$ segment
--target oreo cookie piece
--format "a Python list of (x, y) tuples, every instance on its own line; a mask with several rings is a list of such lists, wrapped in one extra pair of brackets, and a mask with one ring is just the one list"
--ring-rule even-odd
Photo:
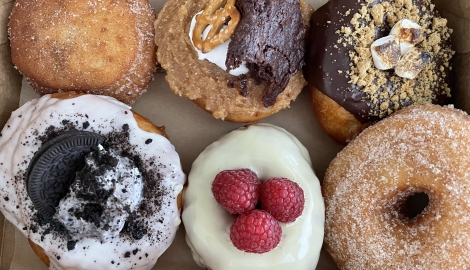
[(68, 131), (49, 141), (42, 146), (36, 153), (32, 159), (26, 174), (26, 184), (28, 194), (39, 214), (45, 217), (52, 217), (56, 211), (55, 208), (67, 193), (71, 184), (75, 177), (76, 172), (83, 168), (85, 164), (85, 156), (100, 144), (102, 144), (107, 138), (96, 133), (83, 131)]

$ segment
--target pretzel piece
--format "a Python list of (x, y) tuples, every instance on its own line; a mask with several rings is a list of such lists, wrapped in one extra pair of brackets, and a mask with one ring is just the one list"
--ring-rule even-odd
[[(215, 47), (230, 39), (240, 19), (240, 14), (234, 5), (235, 5), (235, 0), (227, 0), (226, 5), (222, 7), (224, 0), (210, 0), (206, 5), (203, 11), (196, 19), (196, 24), (193, 31), (192, 40), (195, 47), (204, 53), (208, 53)], [(210, 26), (212, 26), (204, 40), (202, 36), (205, 29)], [(222, 28), (228, 20), (227, 28), (226, 26), (223, 30)]]

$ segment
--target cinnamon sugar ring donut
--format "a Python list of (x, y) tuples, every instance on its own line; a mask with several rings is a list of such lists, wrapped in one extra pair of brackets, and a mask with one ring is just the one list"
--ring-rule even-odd
[(366, 129), (341, 151), (331, 163), (326, 173), (322, 188), (326, 207), (325, 246), (341, 269), (466, 269), (470, 264), (470, 237), (469, 203), (470, 185), (468, 178), (470, 171), (470, 118), (466, 113), (449, 107), (442, 107), (435, 105), (412, 105)]
[(112, 96), (125, 103), (131, 104), (144, 93), (153, 77), (156, 65), (153, 23), (155, 19), (155, 13), (147, 0), (127, 1), (101, 1), (91, 4), (87, 0), (69, 1), (52, 0), (42, 1), (20, 0), (15, 2), (9, 21), (9, 32), (12, 60), (17, 68), (36, 91), (41, 95), (65, 91), (71, 91)]
[[(454, 53), (450, 47), (450, 35), (453, 31), (446, 26), (446, 20), (441, 17), (429, 0), (383, 1), (365, 1), (331, 0), (312, 15), (309, 39), (306, 56), (306, 77), (311, 92), (312, 106), (319, 123), (326, 132), (339, 143), (346, 144), (366, 127), (411, 104), (446, 104), (450, 96), (451, 74), (451, 58)], [(403, 34), (392, 34), (391, 28), (403, 19), (417, 23), (421, 29), (403, 29), (417, 34), (415, 48), (424, 51), (431, 60), (423, 68), (414, 79), (400, 77), (394, 69), (380, 70), (375, 65), (371, 50), (372, 43), (382, 37), (392, 37), (399, 40)], [(415, 66), (410, 65), (409, 73), (415, 72)], [(400, 44), (409, 44), (400, 40)], [(399, 44), (397, 54), (401, 52)]]
[[(55, 269), (149, 269), (172, 242), (180, 221), (181, 193), (185, 179), (178, 155), (166, 137), (163, 127), (156, 126), (144, 117), (132, 111), (130, 107), (110, 97), (77, 94), (70, 92), (50, 95), (29, 102), (14, 112), (0, 135), (0, 154), (11, 158), (2, 162), (0, 173), (2, 181), (1, 196), (5, 200), (0, 209), (7, 219), (20, 229), (27, 238), (33, 250), (46, 265)], [(67, 146), (80, 145), (79, 139), (90, 133), (97, 134), (107, 139), (83, 158), (85, 166), (74, 172), (74, 180), (50, 217), (42, 212), (33, 188), (51, 183), (55, 186), (54, 190), (61, 190), (63, 185), (58, 182), (69, 168), (61, 167), (75, 152), (71, 152), (51, 165), (49, 176), (41, 178), (46, 184), (37, 185), (32, 174), (45, 168), (40, 158), (60, 155)], [(39, 203), (51, 204), (49, 194), (39, 198)], [(55, 176), (54, 171), (61, 168), (61, 173)], [(69, 135), (81, 132), (79, 138)], [(57, 179), (55, 184), (49, 179)], [(86, 179), (97, 179), (90, 182)]]
[[(265, 91), (270, 85), (266, 82), (261, 82), (250, 76), (243, 82), (250, 93), (245, 97), (241, 94), (242, 90), (238, 82), (242, 79), (230, 74), (215, 64), (205, 60), (199, 60), (197, 52), (193, 46), (189, 35), (192, 18), (199, 12), (203, 10), (208, 0), (191, 1), (187, 0), (169, 0), (159, 14), (155, 23), (156, 34), (155, 41), (158, 47), (157, 54), (158, 61), (167, 73), (166, 79), (172, 91), (181, 96), (187, 97), (193, 101), (200, 107), (210, 113), (216, 118), (234, 122), (252, 122), (260, 120), (289, 106), (291, 101), (295, 100), (298, 95), (306, 84), (301, 70), (291, 76), (288, 84), (272, 106), (264, 106), (262, 100)], [(313, 11), (312, 7), (301, 0), (300, 9), (304, 25), (308, 26), (310, 16)]]

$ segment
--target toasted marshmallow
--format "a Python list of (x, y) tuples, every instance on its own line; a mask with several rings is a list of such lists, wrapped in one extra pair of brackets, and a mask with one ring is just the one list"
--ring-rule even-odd
[(371, 51), (374, 64), (377, 69), (384, 70), (391, 69), (396, 66), (401, 56), (400, 51), (400, 44), (398, 40), (393, 36), (390, 35), (379, 39), (373, 42), (371, 46)]
[(414, 47), (408, 51), (400, 60), (395, 68), (395, 73), (399, 76), (404, 78), (413, 79), (419, 74), (426, 65), (430, 63), (431, 59), (431, 55), (427, 52), (426, 52), (419, 48)]
[(422, 30), (420, 25), (408, 19), (402, 19), (395, 24), (391, 30), (390, 35), (394, 35), (398, 39), (400, 43), (401, 55), (404, 55), (417, 44), (423, 40)]

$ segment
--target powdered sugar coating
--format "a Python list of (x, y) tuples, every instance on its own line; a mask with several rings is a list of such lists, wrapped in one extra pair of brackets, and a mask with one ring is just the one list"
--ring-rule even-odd
[[(452, 108), (433, 105), (410, 106), (367, 129), (348, 145), (332, 162), (326, 173), (323, 186), (326, 208), (325, 243), (328, 250), (340, 267), (344, 269), (466, 269), (470, 263), (468, 255), (470, 251), (470, 198), (470, 119), (467, 114)], [(420, 215), (412, 219), (405, 217), (400, 210), (404, 199), (417, 192), (425, 192), (429, 198), (429, 204)]]
[[(70, 99), (60, 100), (46, 95), (38, 99), (32, 100), (13, 112), (0, 135), (0, 154), (3, 158), (0, 162), (0, 209), (6, 218), (31, 240), (42, 247), (50, 259), (51, 269), (150, 269), (173, 240), (180, 221), (179, 211), (177, 205), (177, 196), (181, 191), (186, 178), (181, 169), (179, 157), (171, 143), (163, 136), (141, 130), (128, 106), (112, 98), (103, 96), (85, 95)], [(140, 212), (136, 219), (144, 216), (146, 233), (139, 239), (133, 238), (124, 232), (120, 232), (120, 237), (104, 242), (94, 238), (83, 238), (75, 243), (73, 249), (68, 250), (68, 239), (52, 231), (46, 233), (48, 227), (37, 223), (35, 217), (36, 211), (27, 194), (24, 174), (32, 157), (42, 144), (40, 137), (45, 135), (50, 126), (60, 128), (69, 123), (74, 125), (75, 129), (99, 133), (108, 138), (125, 127), (128, 131), (128, 144), (132, 146), (132, 154), (136, 155), (144, 165), (146, 174), (144, 182), (143, 200), (139, 206)], [(150, 190), (158, 189), (158, 192), (150, 193), (145, 191), (146, 188)]]

